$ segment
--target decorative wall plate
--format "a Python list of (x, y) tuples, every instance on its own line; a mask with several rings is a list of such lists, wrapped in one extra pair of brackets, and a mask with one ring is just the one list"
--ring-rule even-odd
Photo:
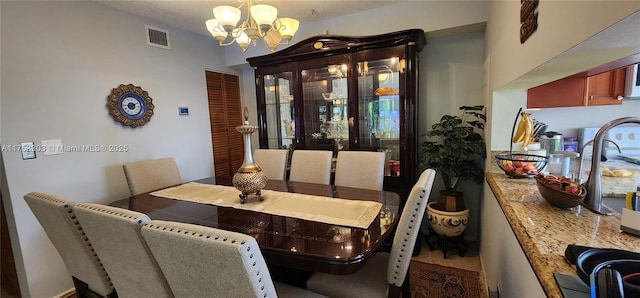
[(131, 84), (126, 85), (122, 84), (115, 88), (113, 88), (110, 94), (107, 98), (107, 106), (109, 109), (109, 114), (113, 117), (115, 121), (119, 122), (124, 126), (136, 127), (144, 125), (149, 122), (154, 113), (152, 99), (145, 90), (138, 86)]

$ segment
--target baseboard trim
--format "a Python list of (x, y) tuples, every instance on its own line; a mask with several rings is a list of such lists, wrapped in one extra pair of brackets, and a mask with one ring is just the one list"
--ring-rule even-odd
[(53, 297), (56, 298), (66, 298), (75, 297), (76, 292), (74, 287), (62, 293), (55, 296)]

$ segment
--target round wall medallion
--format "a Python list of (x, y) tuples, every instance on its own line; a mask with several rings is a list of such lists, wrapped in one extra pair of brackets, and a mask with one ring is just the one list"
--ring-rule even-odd
[(109, 109), (109, 114), (113, 117), (115, 121), (119, 122), (124, 126), (136, 127), (145, 125), (154, 114), (152, 99), (145, 90), (138, 86), (131, 84), (126, 85), (122, 84), (115, 88), (113, 88), (110, 94), (107, 98), (107, 106)]

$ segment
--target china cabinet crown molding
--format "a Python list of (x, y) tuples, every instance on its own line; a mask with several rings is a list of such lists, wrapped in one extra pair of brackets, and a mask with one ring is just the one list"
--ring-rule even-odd
[(411, 29), (379, 35), (369, 36), (359, 36), (359, 37), (335, 35), (319, 35), (308, 38), (280, 51), (262, 56), (247, 58), (247, 60), (252, 67), (261, 67), (279, 65), (289, 62), (295, 62), (305, 60), (316, 59), (336, 55), (353, 53), (369, 49), (382, 48), (389, 47), (394, 45), (411, 44), (415, 44), (417, 52), (421, 51), (426, 43), (425, 32), (420, 29)]

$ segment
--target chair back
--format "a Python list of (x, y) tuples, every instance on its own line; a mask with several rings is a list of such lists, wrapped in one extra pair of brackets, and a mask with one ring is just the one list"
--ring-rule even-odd
[(289, 150), (283, 149), (256, 149), (253, 154), (254, 161), (262, 170), (262, 172), (266, 175), (268, 179), (277, 180), (284, 180), (285, 178), (286, 167), (288, 156)]
[(152, 220), (149, 224), (142, 228), (142, 234), (163, 271), (176, 297), (276, 297), (276, 291), (268, 269), (255, 239), (248, 235), (207, 227), (189, 224), (165, 221)]
[(335, 179), (334, 184), (338, 186), (344, 186), (382, 191), (383, 189), (385, 154), (385, 152), (361, 151), (339, 151), (337, 158), (335, 173)]
[(145, 214), (120, 208), (91, 203), (82, 203), (73, 207), (80, 223), (84, 228), (87, 236), (92, 243), (95, 250), (100, 257), (120, 297), (173, 297), (173, 294), (160, 268), (149, 250), (145, 241), (140, 233), (141, 228), (151, 219)]
[(387, 282), (401, 288), (408, 272), (409, 266), (417, 237), (424, 215), (436, 172), (432, 169), (426, 169), (420, 176), (418, 180), (412, 188), (401, 214), (393, 241), (388, 265), (387, 276)]
[(174, 158), (163, 158), (161, 159), (140, 161), (124, 164), (123, 168), (128, 185), (132, 196), (180, 184), (182, 183), (182, 179), (175, 161)]
[[(68, 271), (74, 279), (77, 279), (86, 284), (93, 291), (105, 297), (113, 293), (114, 289), (110, 279), (92, 245), (85, 235), (84, 229), (77, 220), (73, 210), (74, 202), (66, 198), (44, 193), (32, 192), (23, 196), (26, 202), (40, 223), (48, 237), (60, 255)], [(76, 283), (76, 290), (80, 291)]]
[(333, 151), (317, 150), (294, 150), (292, 156), (290, 168), (289, 180), (294, 181), (314, 183), (325, 184), (330, 184)]

